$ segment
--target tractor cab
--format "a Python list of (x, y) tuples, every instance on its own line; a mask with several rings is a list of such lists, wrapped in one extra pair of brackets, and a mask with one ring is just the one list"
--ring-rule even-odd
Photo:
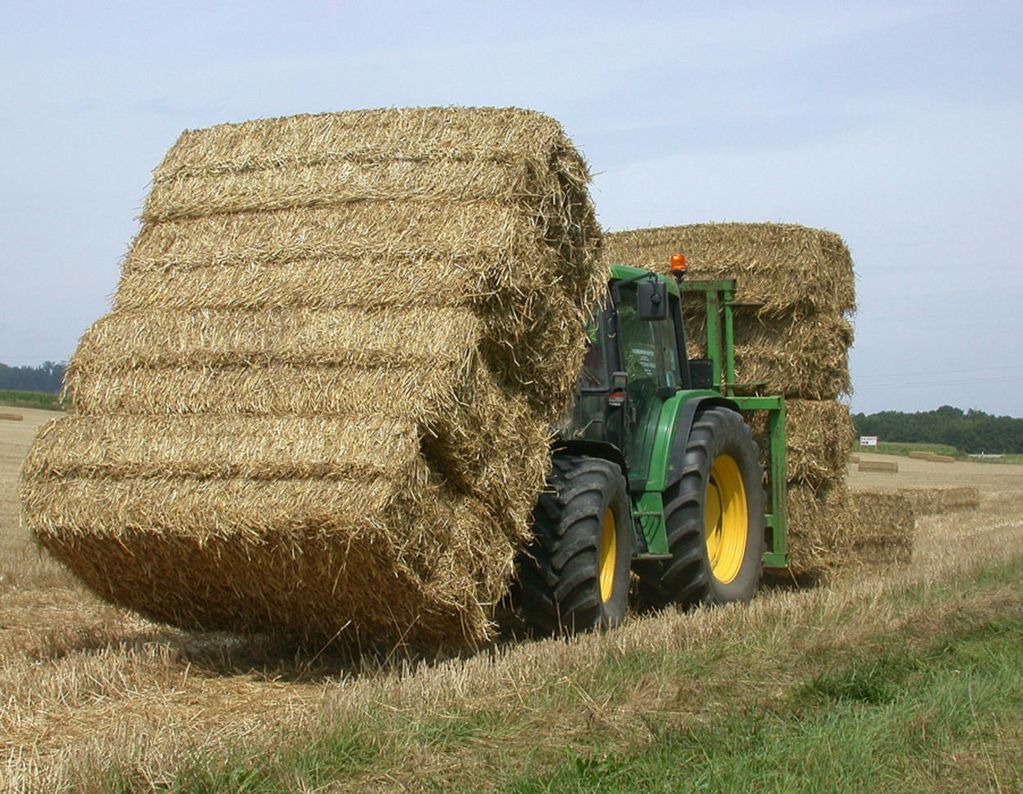
[(648, 475), (661, 412), (665, 402), (681, 391), (694, 389), (693, 374), (687, 359), (681, 308), (681, 291), (674, 281), (646, 270), (614, 265), (606, 301), (587, 327), (588, 345), (570, 424), (559, 428), (561, 441), (568, 446), (581, 447), (578, 441), (609, 445), (608, 454), (619, 453), (628, 471), (630, 492), (643, 492)]

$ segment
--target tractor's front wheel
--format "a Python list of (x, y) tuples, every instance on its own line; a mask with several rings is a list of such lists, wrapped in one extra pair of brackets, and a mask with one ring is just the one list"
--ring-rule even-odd
[(761, 579), (765, 537), (763, 472), (758, 459), (758, 448), (740, 414), (723, 407), (714, 407), (701, 412), (694, 422), (679, 468), (683, 477), (664, 492), (665, 523), (671, 560), (638, 565), (640, 599), (646, 606), (661, 607), (671, 603), (687, 606), (697, 603), (716, 604), (751, 600)]
[(533, 514), (534, 539), (518, 557), (516, 582), (513, 589), (522, 615), (533, 632), (544, 634), (569, 633), (618, 625), (627, 611), (633, 543), (629, 520), (629, 506), (625, 481), (617, 465), (601, 459), (558, 455), (554, 460), (546, 488), (539, 498)]

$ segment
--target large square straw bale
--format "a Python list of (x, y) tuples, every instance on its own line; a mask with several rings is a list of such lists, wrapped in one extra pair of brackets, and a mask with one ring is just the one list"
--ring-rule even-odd
[[(735, 381), (747, 388), (753, 386), (758, 393), (779, 394), (787, 397), (814, 400), (832, 400), (852, 390), (848, 366), (848, 352), (853, 340), (853, 329), (849, 320), (840, 314), (797, 311), (779, 315), (761, 316), (748, 307), (736, 307), (733, 321)], [(705, 320), (705, 311), (698, 296), (686, 296), (685, 329), (689, 357), (698, 358), (707, 356)]]
[(897, 489), (897, 493), (909, 500), (917, 516), (927, 515), (941, 514), (951, 510), (973, 510), (979, 507), (980, 501), (980, 490), (974, 486), (948, 486), (949, 487), (917, 488), (903, 488)]
[(812, 578), (818, 578), (836, 570), (850, 567), (905, 563), (911, 558), (916, 526), (916, 519), (911, 500), (897, 492), (848, 491), (841, 482), (829, 486), (815, 488), (808, 485), (795, 485), (789, 489), (790, 549), (791, 569), (795, 574)]
[(792, 484), (788, 487), (789, 529), (788, 540), (790, 564), (789, 569), (795, 576), (816, 578), (842, 563), (847, 548), (846, 529), (852, 521), (852, 510), (844, 483), (839, 481), (825, 485)]
[(916, 525), (916, 514), (911, 500), (901, 493), (874, 491), (857, 491), (850, 494), (853, 522), (846, 532), (850, 546), (849, 561), (863, 565), (878, 565), (909, 562), (912, 556)]
[(689, 277), (703, 279), (733, 278), (738, 280), (737, 300), (756, 305), (763, 314), (779, 314), (798, 308), (835, 314), (850, 312), (855, 308), (853, 267), (848, 249), (840, 237), (834, 233), (793, 224), (763, 223), (706, 223), (689, 225), (639, 229), (610, 233), (605, 237), (605, 258), (610, 263), (620, 263), (663, 271), (668, 270), (671, 254), (680, 253), (687, 257)]
[[(832, 401), (789, 399), (786, 403), (787, 421), (786, 425), (787, 483), (794, 484), (825, 485), (843, 480), (855, 437), (855, 430), (846, 404)], [(760, 448), (763, 466), (767, 467), (769, 450), (768, 419), (766, 412), (757, 412), (746, 416)]]

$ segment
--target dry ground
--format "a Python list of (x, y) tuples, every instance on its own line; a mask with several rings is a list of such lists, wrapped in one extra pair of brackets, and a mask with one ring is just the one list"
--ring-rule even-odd
[[(1004, 558), (1023, 551), (1023, 466), (966, 463), (944, 464), (900, 458), (899, 474), (850, 473), (853, 489), (970, 484), (982, 489), (981, 509), (920, 520), (914, 564), (908, 570), (865, 571), (813, 592), (768, 592), (753, 607), (683, 615), (672, 613), (632, 620), (622, 631), (574, 640), (524, 643), (464, 660), (411, 664), (363, 661), (358, 668), (314, 651), (289, 651), (267, 640), (184, 633), (158, 626), (100, 602), (36, 549), (18, 520), (16, 490), (19, 468), (36, 430), (55, 414), (20, 408), (24, 422), (0, 421), (0, 787), (37, 790), (66, 786), (80, 788), (112, 762), (135, 770), (135, 780), (158, 784), (188, 757), (240, 744), (255, 748), (291, 733), (314, 729), (320, 721), (385, 709), (420, 714), (426, 709), (442, 714), (462, 697), (492, 698), (497, 706), (518, 698), (526, 709), (531, 694), (521, 691), (538, 669), (555, 671), (566, 661), (606, 652), (609, 645), (628, 647), (664, 641), (694, 643), (717, 632), (734, 632), (783, 616), (804, 624), (808, 615), (840, 614), (881, 587), (908, 577), (940, 578), (973, 560)], [(628, 734), (638, 728), (626, 708), (603, 712), (596, 703), (592, 713)], [(409, 777), (445, 771), (428, 755), (408, 759)], [(870, 624), (906, 619), (893, 611), (876, 610)], [(868, 625), (845, 621), (848, 631), (867, 631)], [(779, 649), (792, 641), (779, 629)], [(573, 731), (573, 717), (566, 716), (564, 730)], [(818, 625), (816, 642), (825, 630)]]
[(1023, 466), (1011, 464), (983, 463), (968, 461), (957, 461), (953, 463), (937, 463), (900, 456), (858, 453), (862, 461), (897, 461), (899, 466), (898, 473), (876, 472), (859, 472), (855, 463), (850, 465), (848, 482), (854, 490), (886, 490), (900, 488), (932, 487), (944, 485), (962, 485), (979, 487), (986, 495), (1009, 490), (1018, 491), (1023, 487)]

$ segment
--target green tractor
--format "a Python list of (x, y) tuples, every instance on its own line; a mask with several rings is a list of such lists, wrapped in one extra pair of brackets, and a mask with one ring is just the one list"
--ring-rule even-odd
[[(781, 396), (758, 396), (763, 384), (735, 384), (732, 329), (735, 281), (686, 281), (684, 257), (672, 257), (673, 278), (622, 265), (612, 266), (607, 299), (588, 328), (589, 344), (575, 402), (556, 430), (551, 475), (533, 513), (534, 539), (519, 555), (513, 599), (531, 630), (544, 635), (615, 626), (626, 616), (634, 572), (641, 606), (720, 604), (751, 599), (765, 569), (788, 566), (785, 473), (785, 404)], [(683, 299), (701, 302), (705, 311), (708, 359), (688, 360), (682, 318)], [(767, 411), (769, 447), (766, 471), (744, 414)]]

